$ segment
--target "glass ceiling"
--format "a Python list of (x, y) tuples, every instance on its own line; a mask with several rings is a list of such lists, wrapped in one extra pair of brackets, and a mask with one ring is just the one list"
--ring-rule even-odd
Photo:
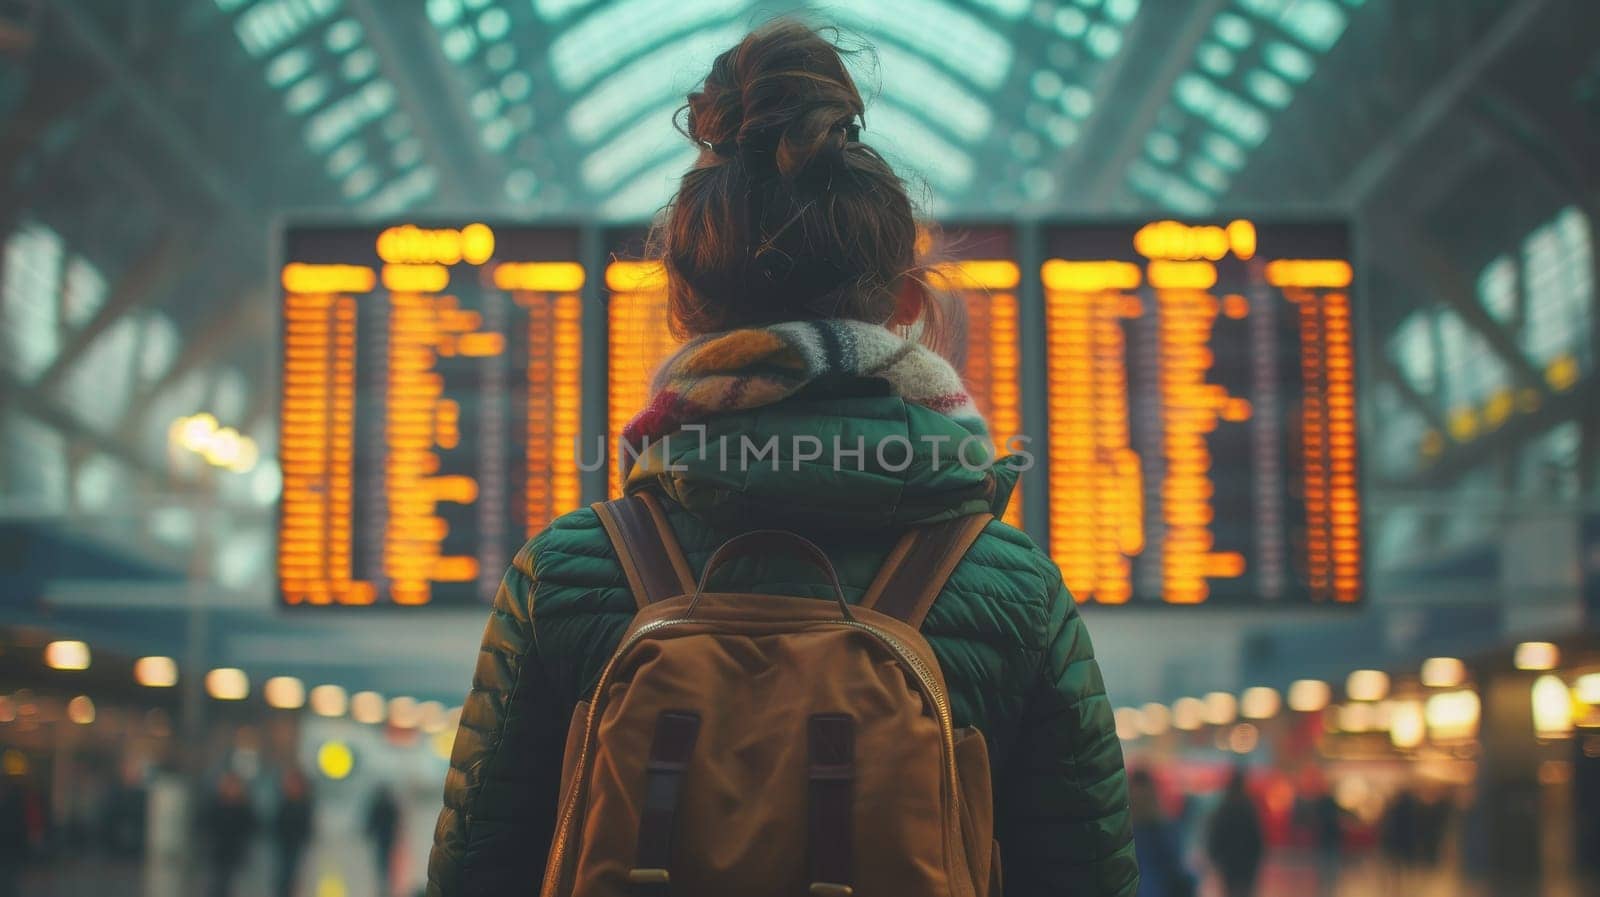
[(407, 113), (398, 110), (398, 90), (381, 72), (381, 62), (358, 21), (344, 13), (342, 0), (214, 0), (219, 11), (230, 17), (232, 29), (242, 49), (257, 63), (264, 82), (282, 95), (283, 114), (299, 122), (305, 150), (323, 161), (327, 176), (337, 184), (341, 200), (375, 216), (399, 211), (432, 194), (438, 174), (426, 160)]
[[(873, 47), (851, 64), (870, 100), (863, 134), (916, 183), (925, 185), (931, 211), (982, 212), (997, 199), (1044, 201), (1054, 192), (1061, 151), (1077, 142), (1109, 65), (1123, 52), (1127, 30), (1141, 9), (1141, 0), (905, 0), (824, 5), (715, 0), (425, 0), (426, 22), (392, 24), (424, 31), (458, 108), (429, 111), (440, 118), (430, 126), (459, 130), (484, 154), (503, 163), (488, 191), (514, 209), (553, 215), (591, 214), (619, 220), (645, 218), (664, 201), (695, 152), (673, 126), (673, 114), (714, 56), (759, 22), (790, 14), (839, 25), (843, 44)], [(282, 114), (299, 123), (305, 150), (321, 160), (342, 201), (370, 214), (393, 213), (430, 199), (447, 160), (428, 157), (385, 66), (352, 8), (373, 0), (213, 0), (246, 55), (257, 62), (262, 80), (282, 96)], [(428, 60), (407, 60), (417, 78), (435, 77)]]
[(1321, 58), (1336, 44), (1365, 0), (1235, 0), (1214, 16), (1205, 37), (1197, 46), (1189, 69), (1178, 78), (1154, 128), (1146, 136), (1140, 158), (1125, 171), (1126, 184), (1140, 196), (1180, 212), (1196, 215), (1211, 213), (1254, 151), (1268, 138), (1275, 115), (1290, 105), (1299, 89), (1313, 77)]

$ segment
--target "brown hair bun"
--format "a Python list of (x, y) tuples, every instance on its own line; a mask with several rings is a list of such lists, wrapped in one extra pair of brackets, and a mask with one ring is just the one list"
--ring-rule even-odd
[(914, 267), (915, 221), (905, 185), (878, 153), (858, 138), (864, 103), (837, 46), (807, 26), (783, 19), (755, 31), (717, 58), (703, 84), (688, 96), (682, 130), (703, 149), (700, 160), (685, 176), (654, 241), (667, 268), (673, 329), (686, 336), (797, 319), (839, 317), (882, 323), (895, 311), (895, 284)]

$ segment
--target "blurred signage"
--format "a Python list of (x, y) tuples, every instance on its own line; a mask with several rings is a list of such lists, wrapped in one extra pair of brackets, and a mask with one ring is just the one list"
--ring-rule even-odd
[(1364, 592), (1354, 388), (1354, 336), (1350, 290), (1354, 277), (1345, 225), (1330, 223), (1264, 223), (1238, 219), (1207, 222), (1094, 223), (1050, 228), (1045, 237), (1049, 257), (1042, 266), (1047, 330), (1049, 547), (1078, 600), (1106, 604), (1217, 604), (1243, 606), (1356, 603)]
[(282, 394), (279, 456), (283, 474), (278, 561), (281, 599), (287, 605), (472, 604), (490, 600), (516, 547), (555, 516), (579, 505), (578, 469), (574, 459), (579, 431), (582, 266), (576, 261), (578, 235), (571, 229), (506, 227), (471, 221), (445, 224), (398, 223), (371, 227), (295, 226), (284, 233), (281, 268)]
[(62, 523), (22, 518), (0, 521), (0, 597), (0, 609), (14, 611), (37, 608), (44, 604), (52, 586), (67, 582), (82, 586), (91, 581), (125, 585), (132, 582), (160, 584), (167, 590), (184, 580), (185, 570), (177, 566), (167, 566), (138, 552), (134, 544), (122, 544), (79, 531)]

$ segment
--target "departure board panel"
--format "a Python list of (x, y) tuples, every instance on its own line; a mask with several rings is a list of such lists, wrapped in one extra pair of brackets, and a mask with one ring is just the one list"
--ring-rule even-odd
[[(931, 263), (926, 280), (938, 311), (927, 320), (938, 321), (939, 337), (925, 340), (955, 364), (987, 425), (996, 448), (1002, 454), (1022, 448), (1016, 439), (1024, 435), (1020, 378), (1020, 317), (1018, 293), (1022, 276), (1014, 255), (1012, 233), (1009, 229), (973, 227), (923, 234), (918, 252)], [(1023, 526), (1023, 495), (1020, 489), (1013, 492), (1003, 520), (1019, 528)]]
[[(1011, 231), (1001, 228), (969, 228), (936, 235), (923, 232), (918, 249), (931, 265), (925, 281), (939, 307), (939, 337), (927, 336), (927, 341), (956, 365), (989, 426), (995, 445), (1003, 451), (1023, 434), (1020, 385), (1020, 330), (1017, 292), (1022, 274), (1012, 256)], [(648, 402), (650, 378), (663, 361), (682, 344), (669, 331), (665, 274), (658, 263), (637, 260), (641, 240), (622, 238), (605, 275), (610, 296), (608, 316), (610, 361), (608, 385), (610, 458), (616, 460), (615, 442), (626, 424)], [(1014, 492), (1005, 521), (1022, 526), (1022, 495)], [(611, 494), (621, 494), (622, 485), (620, 467), (612, 463)]]
[(625, 425), (649, 402), (652, 377), (661, 364), (682, 344), (670, 331), (665, 271), (658, 262), (639, 260), (644, 252), (644, 237), (639, 234), (613, 234), (612, 241), (616, 247), (604, 275), (608, 292), (607, 453), (610, 475), (610, 496), (622, 495), (622, 475), (617, 444)]
[(575, 230), (460, 223), (364, 227), (292, 226), (282, 235), (282, 391), (280, 449), (282, 472), (278, 565), (281, 600), (288, 605), (469, 605), (490, 601), (516, 549), (555, 516), (579, 506), (578, 440), (580, 432), (583, 269)]
[(1344, 225), (1237, 221), (1074, 225), (1051, 229), (1045, 237), (1049, 257), (1042, 267), (1047, 332), (1049, 548), (1079, 601), (1111, 604), (1260, 606), (1358, 602), (1364, 590), (1358, 478), (1348, 236)]

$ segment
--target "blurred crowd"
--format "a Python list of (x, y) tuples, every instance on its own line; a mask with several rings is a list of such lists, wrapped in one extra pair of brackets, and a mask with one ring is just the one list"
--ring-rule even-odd
[(1313, 859), (1320, 897), (1333, 897), (1341, 874), (1356, 853), (1378, 853), (1387, 880), (1385, 893), (1408, 894), (1406, 882), (1414, 875), (1438, 870), (1446, 859), (1447, 840), (1457, 826), (1456, 805), (1441, 792), (1401, 788), (1388, 799), (1376, 821), (1366, 822), (1340, 804), (1327, 788), (1295, 794), (1285, 826), (1271, 832), (1247, 767), (1233, 768), (1221, 793), (1208, 794), (1161, 788), (1159, 771), (1136, 768), (1129, 775), (1130, 809), (1141, 874), (1139, 897), (1195, 897), (1209, 879), (1212, 893), (1224, 897), (1258, 897), (1264, 862), (1270, 849), (1298, 848)]
[[(285, 897), (314, 893), (304, 882), (304, 858), (316, 832), (317, 802), (311, 778), (301, 769), (291, 767), (249, 779), (230, 769), (217, 773), (196, 800), (192, 813), (185, 815), (180, 804), (152, 798), (152, 780), (127, 773), (117, 777), (81, 769), (54, 791), (33, 777), (13, 774), (0, 776), (0, 897), (17, 897), (35, 892), (27, 886), (31, 879), (48, 877), (64, 863), (105, 862), (119, 868), (135, 867), (158, 858), (163, 829), (175, 825), (186, 829), (177, 835), (187, 847), (175, 854), (194, 863), (183, 871), (189, 881), (203, 883), (197, 892), (216, 897), (233, 897), (250, 873), (251, 857), (262, 851), (269, 857), (271, 895)], [(388, 786), (374, 787), (363, 812), (364, 834), (369, 843), (379, 897), (397, 895), (394, 859), (403, 817), (399, 800)]]

